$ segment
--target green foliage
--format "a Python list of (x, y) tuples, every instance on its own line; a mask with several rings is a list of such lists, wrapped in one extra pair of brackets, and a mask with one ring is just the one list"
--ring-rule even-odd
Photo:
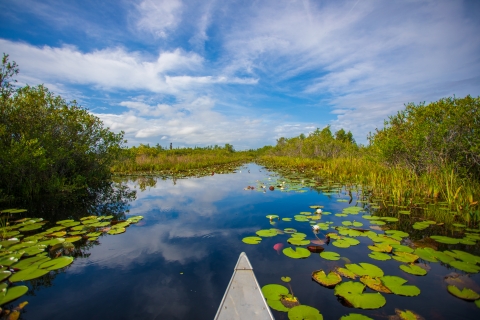
[(1, 76), (0, 129), (0, 187), (6, 194), (18, 197), (31, 197), (37, 194), (71, 191), (82, 188), (99, 186), (110, 178), (110, 166), (122, 146), (124, 133), (115, 134), (103, 126), (103, 122), (73, 101), (68, 103), (59, 96), (55, 95), (42, 85), (35, 87), (25, 86), (14, 90), (9, 79), (19, 71), (15, 69), (16, 64), (8, 63), (8, 56), (4, 56)]
[(450, 166), (469, 174), (473, 174), (478, 178), (480, 174), (480, 97), (474, 98), (467, 96), (463, 98), (444, 98), (426, 105), (423, 103), (416, 105), (412, 103), (406, 105), (405, 109), (385, 121), (385, 126), (369, 137), (372, 146), (378, 154), (381, 160), (390, 165), (400, 165), (411, 169), (418, 173), (438, 171), (446, 166)]
[(277, 145), (268, 153), (277, 156), (293, 156), (305, 158), (314, 158), (327, 159), (352, 156), (357, 154), (359, 152), (359, 148), (356, 144), (351, 132), (345, 133), (344, 128), (337, 131), (334, 136), (331, 131), (329, 126), (328, 126), (321, 130), (318, 128), (306, 137), (303, 133), (297, 137), (289, 138), (280, 137), (282, 138), (277, 139)]

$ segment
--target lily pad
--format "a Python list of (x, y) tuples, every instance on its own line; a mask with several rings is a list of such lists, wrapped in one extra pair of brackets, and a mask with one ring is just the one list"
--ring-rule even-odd
[(122, 227), (124, 228), (114, 228), (110, 229), (107, 233), (111, 235), (114, 235), (124, 233), (126, 230), (126, 228)]
[(408, 263), (412, 263), (419, 259), (419, 256), (411, 253), (396, 251), (394, 254), (393, 258), (398, 261)]
[(287, 283), (291, 281), (291, 278), (287, 276), (288, 277), (281, 277), (281, 279), (282, 281)]
[(414, 252), (414, 254), (418, 255), (420, 258), (426, 261), (433, 262), (438, 262), (434, 255), (436, 251), (436, 250), (426, 247), (428, 248), (417, 248)]
[(292, 228), (286, 228), (285, 227), (284, 232), (289, 234), (293, 234), (297, 232), (297, 230)]
[(341, 267), (337, 267), (335, 271), (340, 275), (344, 277), (349, 278), (355, 280), (357, 276), (356, 274), (349, 270)]
[(264, 286), (261, 289), (265, 299), (281, 300), (280, 299), (282, 295), (287, 295), (290, 291), (284, 286), (276, 284), (269, 284)]
[(408, 296), (416, 296), (420, 294), (420, 289), (417, 287), (413, 285), (403, 285), (408, 281), (400, 277), (394, 276), (385, 276), (381, 278), (382, 283), (395, 294), (397, 295)]
[[(264, 229), (256, 232), (257, 235), (263, 237), (272, 237), (278, 235), (278, 231), (277, 233), (276, 229)], [(109, 232), (108, 232), (109, 234), (111, 233)]]
[(48, 270), (50, 271), (59, 269), (65, 267), (69, 265), (74, 261), (73, 257), (63, 256), (62, 257), (56, 258), (46, 262), (40, 265), (39, 268), (42, 269)]
[(310, 244), (310, 240), (306, 240), (302, 238), (298, 238), (292, 237), (287, 240), (287, 242), (293, 245), (299, 246), (306, 245)]
[(312, 279), (318, 283), (326, 287), (332, 287), (336, 285), (342, 281), (340, 275), (335, 272), (332, 271), (328, 273), (328, 275), (322, 270), (317, 270), (312, 273)]
[(5, 288), (0, 293), (0, 306), (16, 299), (22, 296), (28, 292), (28, 287), (26, 286), (13, 286), (15, 287)]
[(335, 287), (334, 294), (343, 298), (351, 305), (356, 308), (367, 309), (375, 309), (380, 308), (385, 305), (386, 299), (379, 293), (363, 293), (366, 286), (360, 283), (350, 281), (348, 282), (344, 282), (339, 284)]
[(423, 276), (427, 274), (427, 271), (424, 269), (420, 267), (413, 264), (410, 264), (406, 265), (400, 265), (399, 268), (405, 272), (411, 274), (421, 276)]
[(435, 240), (436, 241), (440, 243), (449, 244), (456, 244), (460, 243), (461, 239), (458, 239), (445, 236), (430, 236), (430, 238)]
[(35, 266), (36, 267), (30, 267), (15, 273), (9, 279), (10, 282), (26, 281), (41, 277), (49, 272), (49, 270), (39, 269)]
[(288, 311), (288, 318), (291, 320), (323, 320), (323, 317), (320, 313), (318, 309), (305, 305), (300, 305), (292, 308)]
[(320, 257), (325, 258), (323, 259), (335, 261), (340, 259), (340, 255), (338, 253), (330, 251), (324, 251), (320, 253)]
[(459, 288), (453, 285), (449, 285), (448, 287), (447, 285), (447, 290), (453, 295), (459, 298), (466, 300), (474, 301), (475, 300), (480, 299), (480, 295), (471, 289), (465, 288), (464, 287), (462, 291), (461, 292)]
[(391, 256), (385, 253), (379, 252), (373, 252), (368, 255), (368, 256), (373, 259), (383, 261), (390, 260), (391, 258)]
[(345, 267), (349, 270), (355, 273), (356, 275), (361, 276), (381, 277), (385, 275), (384, 274), (383, 270), (376, 266), (372, 264), (366, 263), (361, 263), (357, 264), (346, 264)]
[(295, 250), (289, 247), (284, 249), (283, 250), (282, 252), (288, 257), (296, 259), (300, 259), (309, 257), (311, 253), (310, 252), (310, 251), (304, 248), (297, 247)]
[(480, 272), (480, 267), (474, 264), (469, 263), (461, 261), (455, 260), (449, 263), (451, 266), (468, 273), (476, 273)]
[(282, 218), (282, 221), (287, 221), (288, 222), (292, 220), (292, 218)]
[(270, 220), (279, 218), (279, 216), (277, 215), (270, 214), (272, 215), (267, 215), (266, 218), (270, 219)]
[(261, 242), (262, 238), (261, 237), (249, 236), (251, 237), (246, 237), (242, 239), (243, 242), (247, 244), (259, 244)]
[(360, 281), (371, 289), (379, 292), (386, 293), (392, 293), (391, 290), (384, 286), (384, 285), (380, 279), (381, 278), (375, 278), (368, 276), (362, 276), (360, 279)]

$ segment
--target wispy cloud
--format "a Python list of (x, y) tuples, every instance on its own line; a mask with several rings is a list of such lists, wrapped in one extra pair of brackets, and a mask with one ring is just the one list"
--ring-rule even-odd
[[(330, 122), (334, 131), (342, 127), (353, 132), (357, 141), (364, 142), (367, 133), (382, 125), (385, 118), (402, 108), (404, 103), (436, 100), (454, 94), (459, 96), (480, 94), (480, 41), (478, 35), (480, 23), (473, 12), (480, 10), (479, 6), (467, 1), (409, 1), (395, 2), (350, 0), (331, 2), (271, 0), (221, 3), (216, 1), (164, 1), (142, 0), (132, 5), (123, 4), (115, 9), (125, 16), (125, 29), (98, 31), (97, 40), (102, 34), (125, 33), (126, 41), (87, 49), (76, 45), (75, 39), (57, 44), (33, 45), (27, 41), (0, 39), (0, 47), (19, 63), (23, 82), (52, 84), (57, 90), (87, 94), (83, 87), (112, 96), (96, 102), (95, 108), (107, 108), (104, 114), (96, 113), (113, 128), (126, 130), (131, 141), (154, 141), (162, 138), (184, 143), (209, 144), (240, 141), (246, 146), (257, 146), (274, 142), (279, 136), (307, 133), (309, 127), (322, 127)], [(46, 19), (50, 2), (31, 10), (38, 19)], [(18, 8), (10, 11), (6, 10), (2, 17), (18, 17)], [(82, 21), (93, 22), (82, 12)], [(64, 8), (72, 16), (74, 6)], [(55, 23), (66, 28), (72, 27), (60, 21)]]

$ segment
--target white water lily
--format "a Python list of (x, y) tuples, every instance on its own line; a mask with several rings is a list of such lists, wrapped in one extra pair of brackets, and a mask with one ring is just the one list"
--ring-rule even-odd
[(321, 214), (322, 213), (322, 209), (318, 208), (316, 211), (317, 214)]

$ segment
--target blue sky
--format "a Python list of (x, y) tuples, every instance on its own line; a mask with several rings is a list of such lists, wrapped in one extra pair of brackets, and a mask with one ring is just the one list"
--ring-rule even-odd
[(330, 125), (333, 131), (343, 128), (352, 131), (358, 143), (366, 143), (367, 133), (383, 126), (383, 120), (410, 102), (434, 101), (447, 96), (480, 96), (480, 1), (404, 0), (301, 1), (267, 0), (258, 1), (172, 0), (100, 1), (19, 0), (0, 2), (0, 49), (20, 65), (19, 84), (44, 84), (52, 91), (69, 100), (76, 100), (116, 132), (123, 130), (130, 146), (142, 143), (181, 146), (200, 146), (230, 143), (238, 150), (272, 144), (281, 136), (290, 137)]

